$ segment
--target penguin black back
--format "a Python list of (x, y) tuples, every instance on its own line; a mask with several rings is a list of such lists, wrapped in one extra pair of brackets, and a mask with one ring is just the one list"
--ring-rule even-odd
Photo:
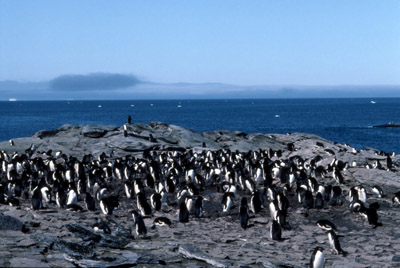
[(249, 216), (247, 200), (246, 197), (244, 197), (241, 199), (240, 212), (240, 223), (242, 228), (245, 229), (248, 227)]
[(179, 221), (183, 223), (185, 223), (189, 222), (189, 212), (186, 206), (185, 202), (181, 202), (180, 204), (179, 213)]
[(89, 211), (95, 211), (95, 201), (93, 197), (91, 196), (89, 192), (86, 192), (85, 202), (86, 206)]

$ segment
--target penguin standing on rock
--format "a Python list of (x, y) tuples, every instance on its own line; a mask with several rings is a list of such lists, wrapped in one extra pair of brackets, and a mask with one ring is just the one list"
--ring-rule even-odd
[(197, 218), (203, 217), (204, 201), (203, 197), (199, 196), (195, 201), (194, 206), (194, 217)]
[(42, 193), (39, 187), (36, 187), (33, 191), (32, 197), (31, 199), (32, 205), (32, 209), (34, 210), (38, 210), (42, 208)]
[(85, 202), (86, 206), (86, 208), (90, 211), (95, 211), (95, 201), (93, 197), (91, 196), (89, 192), (86, 192)]
[(338, 237), (334, 231), (332, 230), (331, 229), (328, 233), (329, 242), (331, 246), (331, 247), (335, 253), (336, 254), (343, 254), (341, 255), (346, 256), (347, 254), (347, 252), (343, 251), (340, 245), (340, 243)]
[(242, 228), (244, 229), (248, 228), (249, 214), (248, 204), (247, 201), (246, 197), (243, 197), (241, 201), (240, 210), (240, 223)]
[(222, 201), (223, 209), (223, 213), (229, 214), (227, 213), (229, 213), (232, 206), (233, 205), (234, 193), (230, 192), (226, 192), (223, 196)]
[(318, 220), (316, 223), (317, 226), (326, 231), (337, 230), (336, 226), (331, 222), (327, 220), (321, 219), (323, 220)]
[(312, 254), (310, 261), (310, 268), (324, 268), (325, 261), (325, 257), (323, 251), (324, 250), (323, 248), (318, 246), (318, 247), (315, 248)]
[(282, 239), (282, 228), (280, 224), (275, 220), (273, 220), (272, 223), (270, 230), (270, 235), (272, 240), (281, 241)]
[(140, 213), (135, 210), (134, 209), (131, 213), (133, 218), (136, 232), (138, 236), (140, 236), (145, 237), (147, 233), (147, 229), (144, 222), (142, 215), (140, 215)]
[(189, 212), (186, 206), (185, 202), (182, 201), (180, 204), (179, 213), (179, 220), (181, 223), (185, 223), (189, 222)]

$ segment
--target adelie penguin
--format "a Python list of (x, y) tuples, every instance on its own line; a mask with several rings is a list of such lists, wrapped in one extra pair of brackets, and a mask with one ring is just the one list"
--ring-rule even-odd
[(324, 249), (321, 247), (317, 246), (314, 250), (311, 256), (310, 261), (310, 268), (324, 268), (325, 266), (325, 257), (323, 251)]
[(316, 195), (315, 200), (315, 208), (318, 209), (323, 209), (324, 205), (324, 199), (321, 193), (319, 191)]
[(262, 206), (261, 201), (259, 196), (259, 192), (256, 190), (252, 192), (251, 198), (250, 202), (252, 211), (254, 214), (258, 214), (261, 210)]
[(86, 192), (85, 202), (86, 206), (86, 208), (90, 211), (95, 211), (95, 201), (93, 197), (91, 196), (89, 192)]
[(150, 215), (152, 211), (151, 212), (151, 207), (147, 201), (146, 197), (144, 193), (145, 192), (139, 192), (137, 195), (137, 205), (140, 210), (143, 216), (144, 215)]
[(203, 197), (199, 196), (195, 201), (194, 206), (194, 216), (195, 218), (199, 218), (203, 217), (204, 204), (204, 200)]
[(134, 222), (136, 232), (138, 236), (140, 236), (145, 237), (147, 233), (147, 229), (144, 222), (142, 215), (140, 215), (140, 213), (135, 210), (133, 210), (131, 211)]
[(189, 212), (186, 206), (185, 202), (181, 202), (180, 204), (179, 213), (179, 220), (181, 223), (185, 223), (189, 222)]
[(396, 192), (393, 197), (392, 200), (393, 205), (396, 206), (400, 205), (400, 191), (398, 192)]
[(239, 214), (240, 220), (240, 224), (243, 229), (245, 229), (249, 227), (248, 220), (249, 222), (249, 212), (247, 200), (244, 196), (241, 201), (240, 209)]
[(154, 219), (152, 229), (155, 229), (156, 226), (166, 226), (171, 227), (172, 223), (167, 217), (165, 217), (161, 216), (163, 217), (158, 217)]
[(223, 211), (221, 211), (225, 214), (229, 214), (230, 210), (233, 205), (234, 195), (234, 193), (230, 192), (226, 192), (223, 196), (222, 201)]
[(34, 210), (38, 210), (42, 208), (42, 193), (39, 187), (38, 186), (33, 190), (32, 199), (31, 197), (32, 209)]
[(384, 197), (385, 195), (382, 188), (378, 185), (374, 185), (372, 188), (372, 192), (378, 196), (380, 198)]
[(337, 230), (336, 226), (331, 222), (327, 220), (323, 219), (322, 220), (318, 220), (316, 223), (317, 226), (326, 231)]
[(272, 240), (281, 241), (282, 241), (282, 228), (278, 221), (274, 220), (273, 219), (270, 229), (270, 236)]
[(369, 224), (375, 226), (372, 228), (375, 228), (379, 226), (382, 226), (382, 223), (378, 222), (378, 216), (377, 209), (379, 209), (379, 204), (375, 202), (368, 207), (370, 208), (365, 208), (361, 209), (359, 213), (365, 217), (366, 218), (367, 218)]
[(152, 206), (154, 210), (159, 211), (161, 208), (162, 201), (161, 203), (162, 198), (161, 194), (157, 193), (153, 193), (155, 194), (152, 194), (150, 198), (151, 203), (151, 207)]
[(329, 242), (333, 251), (334, 251), (336, 255), (341, 254), (344, 256), (348, 255), (346, 254), (348, 253), (343, 250), (342, 250), (338, 237), (334, 231), (332, 230), (331, 229), (328, 233), (328, 236)]

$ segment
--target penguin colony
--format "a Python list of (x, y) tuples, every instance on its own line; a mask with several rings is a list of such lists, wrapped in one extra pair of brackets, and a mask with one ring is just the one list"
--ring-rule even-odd
[[(32, 147), (24, 154), (18, 153), (9, 154), (0, 152), (0, 205), (20, 206), (20, 200), (30, 200), (32, 210), (38, 210), (56, 206), (62, 209), (84, 212), (101, 210), (106, 217), (97, 221), (92, 227), (107, 234), (111, 232), (104, 219), (113, 215), (113, 211), (119, 209), (121, 199), (125, 198), (131, 201), (131, 208), (127, 213), (132, 219), (132, 227), (138, 237), (146, 237), (147, 231), (144, 218), (154, 218), (152, 226), (172, 226), (176, 224), (184, 224), (196, 218), (209, 217), (211, 211), (207, 212), (205, 205), (209, 200), (202, 194), (209, 188), (221, 193), (219, 217), (237, 215), (237, 227), (245, 230), (252, 227), (251, 218), (262, 213), (269, 219), (269, 238), (276, 241), (285, 241), (285, 230), (291, 230), (289, 208), (293, 206), (302, 206), (308, 215), (317, 215), (320, 209), (337, 206), (348, 206), (354, 217), (363, 216), (373, 229), (383, 225), (379, 220), (379, 200), (386, 195), (378, 184), (367, 190), (363, 185), (348, 187), (343, 173), (352, 163), (345, 163), (336, 158), (332, 150), (326, 149), (326, 155), (307, 159), (297, 156), (286, 159), (282, 157), (282, 151), (264, 150), (244, 152), (225, 150), (196, 152), (190, 149), (185, 152), (175, 151), (144, 151), (141, 157), (127, 156), (114, 158), (103, 153), (97, 159), (92, 155), (85, 155), (80, 159), (66, 155), (61, 152), (36, 152), (34, 158)], [(330, 220), (320, 219), (315, 224), (316, 229), (321, 228), (326, 234), (332, 254), (348, 255), (341, 245), (347, 238), (339, 236), (341, 219), (337, 219), (339, 229)], [(325, 261), (324, 249), (319, 244), (311, 253), (310, 267), (324, 267)], [(179, 222), (174, 222), (166, 216), (154, 217), (155, 212), (161, 213), (171, 208), (177, 211)], [(392, 172), (396, 171), (389, 154), (384, 168)], [(400, 192), (396, 192), (391, 199), (393, 206), (400, 206)], [(322, 166), (318, 163), (325, 157), (332, 159), (328, 166)], [(370, 168), (383, 168), (379, 161)], [(293, 144), (288, 144), (288, 151), (296, 150)], [(372, 195), (377, 202), (369, 202), (368, 195)], [(315, 146), (324, 146), (321, 142)]]

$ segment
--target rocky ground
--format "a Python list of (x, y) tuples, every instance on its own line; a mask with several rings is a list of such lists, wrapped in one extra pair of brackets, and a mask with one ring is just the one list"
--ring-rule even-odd
[[(111, 126), (74, 126), (66, 125), (57, 130), (41, 131), (31, 137), (15, 139), (12, 147), (8, 141), (0, 143), (0, 150), (9, 153), (18, 152), (23, 153), (29, 148), (33, 149), (33, 156), (42, 156), (44, 152), (51, 150), (80, 158), (89, 153), (97, 156), (104, 152), (115, 157), (131, 154), (139, 158), (144, 150), (169, 151), (173, 150), (184, 151), (191, 149), (196, 151), (226, 149), (244, 152), (251, 150), (284, 150), (281, 159), (287, 159), (296, 155), (308, 160), (319, 154), (322, 158), (320, 165), (327, 165), (335, 158), (351, 164), (343, 173), (345, 180), (342, 186), (345, 195), (343, 206), (326, 206), (322, 209), (306, 209), (296, 201), (296, 195), (289, 195), (290, 204), (288, 220), (293, 230), (283, 230), (283, 241), (272, 241), (269, 234), (271, 222), (267, 206), (257, 215), (251, 214), (252, 227), (244, 230), (240, 227), (238, 214), (240, 198), (237, 199), (229, 215), (221, 216), (221, 205), (222, 193), (211, 187), (204, 190), (201, 195), (206, 197), (204, 218), (191, 218), (189, 223), (178, 222), (178, 205), (172, 205), (145, 220), (148, 231), (147, 237), (141, 238), (135, 234), (130, 210), (136, 206), (136, 201), (121, 195), (121, 206), (108, 220), (113, 231), (111, 235), (93, 233), (91, 226), (103, 217), (99, 209), (95, 212), (74, 212), (59, 208), (54, 204), (49, 204), (47, 209), (32, 211), (30, 201), (22, 198), (19, 207), (0, 205), (0, 267), (145, 267), (149, 266), (188, 267), (308, 267), (311, 254), (316, 245), (325, 248), (326, 267), (400, 267), (400, 208), (392, 205), (393, 193), (400, 191), (400, 157), (392, 156), (393, 167), (390, 171), (386, 167), (386, 157), (370, 147), (356, 152), (348, 145), (336, 144), (311, 134), (247, 134), (239, 132), (221, 131), (201, 133), (162, 123), (151, 123), (147, 125), (135, 124), (127, 126), (128, 137), (124, 137), (124, 128)], [(356, 185), (363, 185), (368, 193), (368, 203), (377, 202), (382, 206), (378, 211), (379, 220), (384, 226), (374, 228), (361, 216), (350, 211), (347, 196), (349, 188)], [(348, 256), (336, 255), (330, 250), (327, 234), (314, 224), (320, 219), (328, 219), (337, 226), (342, 248), (348, 252)], [(167, 216), (173, 221), (172, 226), (151, 228), (155, 216)], [(386, 194), (381, 199), (372, 193), (372, 185), (380, 185)], [(333, 176), (327, 176), (323, 184), (334, 184)], [(249, 193), (240, 190), (238, 195), (249, 197)], [(371, 168), (378, 161), (382, 164), (382, 168)], [(170, 204), (176, 203), (176, 197), (169, 196)], [(288, 150), (288, 143), (293, 143), (295, 150)], [(354, 160), (358, 163), (356, 167), (350, 167)]]

